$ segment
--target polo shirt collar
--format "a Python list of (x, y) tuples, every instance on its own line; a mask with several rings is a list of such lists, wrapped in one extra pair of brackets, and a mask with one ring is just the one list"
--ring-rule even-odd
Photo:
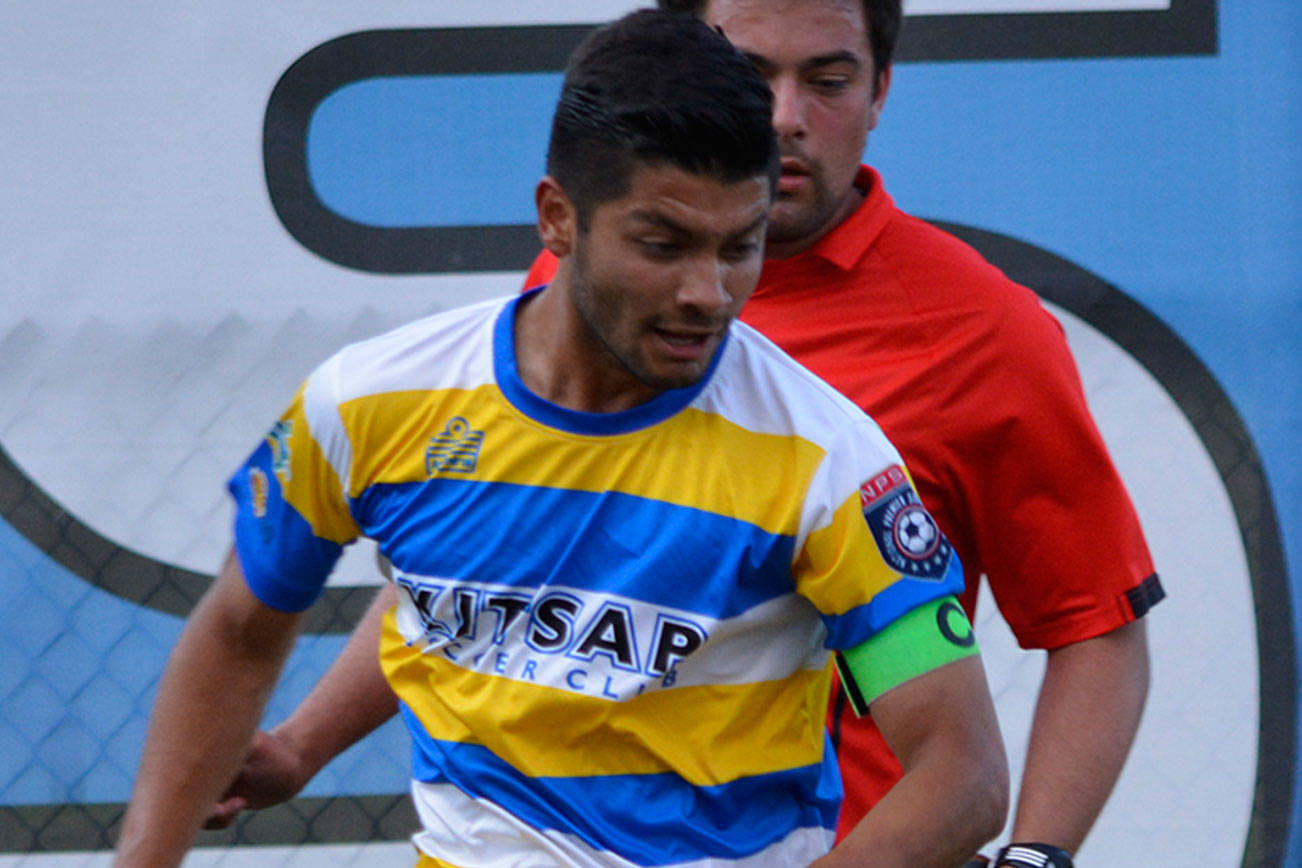
[[(867, 195), (852, 214), (810, 248), (789, 259), (794, 261), (806, 256), (817, 256), (843, 271), (848, 271), (854, 267), (876, 240), (894, 212), (894, 200), (885, 192), (879, 172), (866, 165), (861, 165), (854, 184)], [(766, 263), (767, 267), (783, 260), (771, 260)]]

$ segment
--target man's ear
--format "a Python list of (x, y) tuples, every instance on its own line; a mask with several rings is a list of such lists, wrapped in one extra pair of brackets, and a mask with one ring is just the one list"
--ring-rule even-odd
[(567, 256), (574, 250), (574, 241), (578, 231), (577, 210), (559, 183), (548, 174), (540, 180), (535, 192), (539, 236), (544, 247), (559, 259)]
[(879, 120), (890, 88), (892, 76), (892, 66), (888, 66), (877, 74), (872, 101), (869, 108), (868, 119), (868, 131), (874, 130)]

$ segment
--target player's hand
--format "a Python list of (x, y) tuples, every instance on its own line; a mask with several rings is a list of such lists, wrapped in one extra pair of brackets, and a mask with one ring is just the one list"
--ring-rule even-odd
[(290, 740), (274, 731), (268, 732), (259, 731), (255, 733), (252, 746), (237, 776), (218, 802), (212, 807), (204, 825), (205, 829), (214, 830), (227, 828), (241, 811), (261, 809), (287, 801), (301, 791), (311, 777), (311, 773)]

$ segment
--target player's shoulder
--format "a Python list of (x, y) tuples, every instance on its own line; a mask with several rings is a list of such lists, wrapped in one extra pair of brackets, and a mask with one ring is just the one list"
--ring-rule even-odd
[(1008, 352), (1015, 358), (1046, 353), (1058, 357), (1067, 347), (1061, 325), (1033, 290), (1011, 279), (968, 243), (942, 228), (898, 210), (878, 240), (877, 252), (890, 267), (921, 322), (945, 323), (945, 341), (961, 345), (965, 343), (979, 344), (984, 355)]
[(510, 299), (497, 298), (437, 313), (407, 323), (380, 335), (350, 344), (338, 350), (312, 373), (308, 383), (329, 390), (336, 403), (385, 392), (475, 385), (468, 380), (484, 380), (491, 375), (492, 331), (501, 310)]
[(875, 421), (858, 406), (801, 364), (752, 326), (737, 320), (732, 325), (728, 344), (709, 389), (702, 393), (702, 399), (746, 427), (801, 438), (829, 449), (846, 440), (856, 440), (880, 446), (885, 454), (894, 452)]
[(1033, 315), (1040, 306), (1036, 294), (1028, 288), (1012, 280), (966, 241), (927, 221), (897, 209), (878, 238), (874, 251), (891, 266), (901, 282), (917, 290), (933, 304), (963, 306), (972, 310), (1019, 316)]

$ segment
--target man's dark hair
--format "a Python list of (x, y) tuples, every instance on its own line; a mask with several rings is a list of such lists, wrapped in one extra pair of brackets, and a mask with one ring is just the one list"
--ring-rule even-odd
[[(902, 0), (862, 0), (875, 74), (874, 90), (876, 94), (876, 79), (891, 65), (902, 22)], [(671, 12), (688, 14), (698, 17), (702, 16), (709, 0), (656, 0), (660, 9)]]
[(649, 9), (635, 12), (594, 32), (576, 49), (569, 61), (553, 123), (546, 168), (570, 197), (584, 229), (593, 207), (627, 194), (633, 172), (640, 164), (662, 163), (731, 184), (764, 175), (776, 190), (780, 159), (772, 127), (772, 95), (753, 65), (724, 38), (696, 18)]

